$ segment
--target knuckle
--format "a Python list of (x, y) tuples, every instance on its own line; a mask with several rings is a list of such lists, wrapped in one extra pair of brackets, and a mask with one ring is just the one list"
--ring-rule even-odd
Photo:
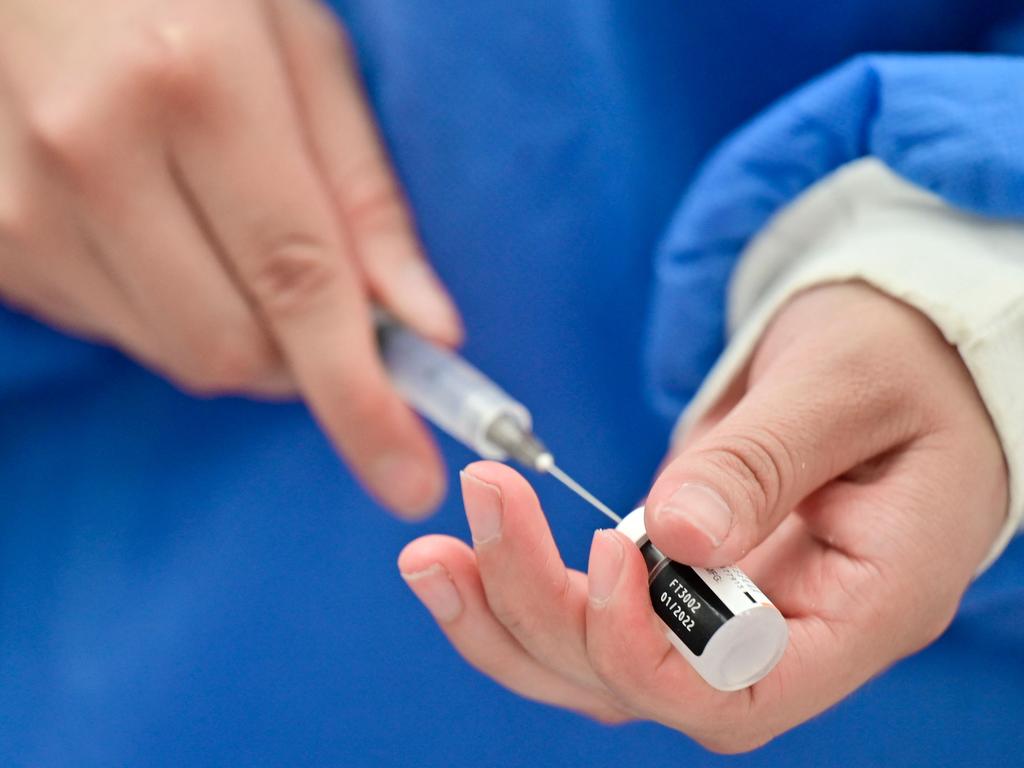
[(256, 247), (255, 266), (250, 281), (250, 287), (256, 300), (272, 318), (281, 318), (307, 311), (323, 300), (338, 279), (338, 268), (331, 258), (328, 247), (316, 237), (298, 233), (288, 233), (267, 239), (264, 244)]
[(954, 603), (934, 612), (929, 620), (925, 621), (923, 627), (923, 640), (919, 648), (923, 648), (930, 645), (939, 639), (946, 631), (955, 619), (957, 611), (958, 603)]
[[(917, 618), (912, 626), (905, 626), (905, 631), (894, 633), (894, 639), (902, 639), (903, 641), (898, 647), (901, 655), (908, 655), (924, 649), (939, 639), (949, 627), (955, 616), (955, 611), (934, 611), (915, 617), (911, 613), (911, 619)], [(904, 633), (905, 637), (901, 637)]]
[(940, 585), (941, 576), (936, 582), (935, 592), (916, 600), (906, 597), (898, 601), (893, 601), (893, 607), (879, 618), (875, 625), (892, 627), (890, 638), (892, 655), (897, 657), (917, 652), (937, 641), (946, 631), (955, 619), (965, 586)]
[[(610, 653), (606, 652), (603, 647), (595, 647), (593, 642), (587, 642), (586, 651), (588, 660), (597, 677), (608, 685), (608, 687), (621, 695), (618, 684), (622, 677), (620, 670), (621, 662), (617, 662)], [(641, 680), (637, 685), (643, 685)]]
[(765, 517), (778, 503), (788, 478), (792, 477), (794, 462), (784, 440), (768, 428), (757, 428), (738, 434), (730, 435), (726, 440), (713, 444), (702, 450), (705, 459), (731, 476), (738, 478), (758, 519)]
[(635, 718), (629, 714), (620, 710), (611, 705), (601, 705), (590, 710), (589, 715), (596, 721), (602, 725), (607, 726), (619, 726), (633, 721)]
[(319, 44), (322, 50), (337, 58), (350, 59), (354, 56), (354, 46), (348, 33), (329, 6), (316, 0), (305, 0), (299, 8), (307, 13), (309, 34), (314, 35), (314, 41)]
[(516, 610), (504, 609), (506, 610), (495, 610), (495, 616), (504, 627), (515, 637), (520, 640), (527, 638), (535, 637), (538, 633), (539, 626), (537, 621), (528, 615)]
[(753, 695), (749, 693), (743, 694), (728, 694), (716, 697), (709, 702), (693, 734), (694, 738), (706, 748), (719, 754), (738, 754), (748, 752), (761, 747), (777, 735), (766, 723), (766, 718), (755, 711)]
[(323, 11), (325, 18), (324, 24), (328, 47), (340, 58), (346, 62), (353, 62), (356, 57), (356, 48), (352, 38), (345, 27), (341, 24), (327, 6), (321, 3), (316, 3)]
[(265, 345), (252, 338), (233, 338), (225, 337), (212, 345), (211, 353), (208, 358), (211, 376), (223, 388), (229, 390), (244, 389), (263, 376), (271, 369), (272, 362)]
[(344, 178), (343, 188), (338, 194), (340, 211), (348, 226), (356, 236), (385, 231), (402, 230), (409, 225), (408, 213), (396, 182), (387, 170), (374, 163), (368, 163), (366, 167), (349, 172)]
[(195, 397), (214, 397), (224, 393), (203, 365), (192, 360), (175, 362), (165, 370), (166, 375), (183, 391)]
[(529, 634), (530, 626), (528, 621), (517, 611), (511, 610), (499, 601), (491, 605), (492, 611), (498, 622), (502, 625), (515, 637), (522, 637), (524, 633)]
[(122, 70), (131, 83), (141, 89), (147, 94), (163, 97), (182, 97), (190, 100), (196, 98), (209, 80), (217, 45), (200, 25), (193, 22), (169, 19), (152, 25), (146, 31), (127, 52)]
[(71, 100), (44, 100), (30, 108), (27, 120), (29, 140), (37, 155), (47, 163), (74, 177), (80, 177), (88, 173), (101, 162), (101, 142), (96, 141), (96, 120), (91, 109)]
[(244, 391), (270, 371), (275, 363), (268, 342), (256, 329), (247, 329), (238, 333), (223, 332), (208, 334), (194, 346), (194, 351), (186, 365), (181, 367), (183, 383), (186, 388), (196, 394), (211, 396)]
[(737, 725), (726, 730), (722, 730), (709, 734), (695, 736), (695, 740), (707, 749), (718, 754), (729, 755), (735, 755), (750, 752), (766, 744), (775, 737), (773, 733)]
[(0, 243), (12, 249), (20, 249), (25, 247), (30, 239), (35, 215), (29, 197), (20, 190), (13, 186), (0, 186)]
[(540, 618), (519, 606), (498, 597), (488, 594), (488, 601), (495, 617), (516, 639), (530, 638), (535, 637), (542, 633), (543, 628)]
[(623, 663), (623, 659), (629, 657), (629, 645), (620, 637), (610, 643), (602, 643), (596, 644), (590, 641), (586, 643), (586, 655), (590, 666), (596, 675), (617, 697), (622, 705), (638, 715), (649, 710), (641, 692), (656, 688), (656, 672), (658, 665), (637, 664), (627, 668)]

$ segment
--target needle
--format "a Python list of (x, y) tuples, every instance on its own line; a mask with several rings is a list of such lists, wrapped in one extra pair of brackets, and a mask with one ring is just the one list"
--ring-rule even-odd
[(552, 464), (546, 471), (586, 501), (611, 519), (616, 523), (621, 522), (621, 517), (615, 514), (609, 507), (604, 504), (563, 471), (556, 465)]

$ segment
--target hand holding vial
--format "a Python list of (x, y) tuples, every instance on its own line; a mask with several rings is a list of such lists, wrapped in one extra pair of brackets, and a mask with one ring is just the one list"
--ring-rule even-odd
[(808, 290), (789, 303), (771, 323), (746, 371), (701, 422), (693, 426), (658, 478), (646, 502), (646, 530), (659, 551), (681, 563), (710, 568), (737, 563), (788, 619), (789, 646), (775, 670), (751, 687), (728, 694), (711, 688), (665, 637), (664, 626), (652, 610), (647, 566), (636, 544), (617, 531), (595, 533), (587, 574), (565, 568), (532, 488), (508, 466), (474, 463), (463, 474), (463, 492), (474, 548), (447, 536), (426, 536), (410, 544), (398, 559), (401, 572), (459, 652), (473, 665), (522, 696), (584, 713), (607, 723), (647, 718), (678, 729), (715, 751), (738, 752), (754, 748), (826, 709), (888, 666), (929, 644), (946, 629), (965, 590), (1000, 529), (1007, 510), (1007, 476), (997, 437), (962, 360), (929, 321), (912, 309), (861, 284), (841, 284)]

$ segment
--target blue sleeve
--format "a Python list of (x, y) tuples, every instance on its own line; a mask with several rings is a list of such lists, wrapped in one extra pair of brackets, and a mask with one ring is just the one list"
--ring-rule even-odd
[(953, 205), (984, 216), (1024, 220), (1024, 57), (964, 54), (960, 55), (866, 55), (857, 57), (788, 96), (725, 141), (706, 163), (676, 214), (657, 257), (647, 362), (657, 404), (668, 413), (678, 414), (724, 346), (726, 291), (730, 274), (743, 248), (772, 216), (810, 186), (844, 164), (865, 156), (876, 156), (904, 178), (934, 192)]

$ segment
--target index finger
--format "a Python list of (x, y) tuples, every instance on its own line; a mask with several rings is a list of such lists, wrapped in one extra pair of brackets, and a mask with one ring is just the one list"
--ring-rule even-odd
[(352, 244), (354, 257), (371, 293), (389, 311), (419, 333), (449, 346), (459, 343), (464, 335), (458, 311), (425, 255), (416, 232), (413, 217), (392, 167), (358, 75), (355, 59), (344, 32), (330, 9), (319, 0), (276, 0), (268, 4), (282, 43), (283, 57), (320, 171)]
[(385, 505), (407, 515), (421, 515), (436, 505), (445, 489), (439, 458), (422, 424), (397, 397), (379, 360), (371, 315), (362, 284), (311, 157), (286, 76), (274, 52), (272, 37), (263, 25), (251, 19), (235, 25), (233, 46), (260, 55), (218, 57), (186, 106), (190, 120), (175, 131), (171, 149), (184, 192), (219, 245), (222, 257), (274, 336), (300, 388), (324, 428), (356, 474)]

